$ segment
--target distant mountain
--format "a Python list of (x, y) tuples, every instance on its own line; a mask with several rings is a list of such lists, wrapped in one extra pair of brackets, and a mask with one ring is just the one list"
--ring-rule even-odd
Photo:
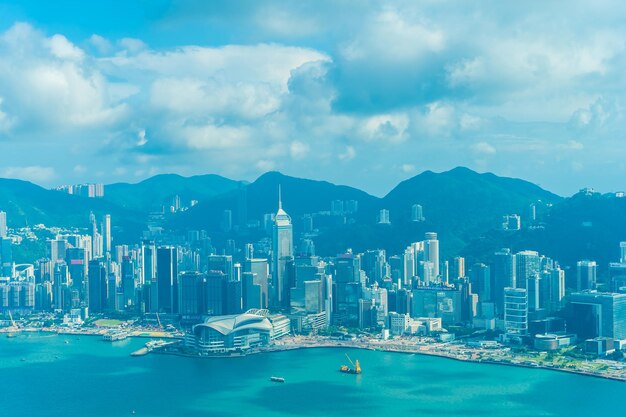
[[(423, 239), (425, 231), (436, 231), (441, 239), (441, 259), (461, 255), (466, 256), (468, 265), (476, 261), (488, 261), (494, 251), (502, 247), (509, 247), (513, 250), (535, 249), (570, 266), (580, 259), (598, 260), (601, 269), (619, 257), (619, 241), (626, 241), (626, 198), (618, 198), (613, 195), (577, 194), (569, 198), (563, 198), (523, 180), (501, 177), (489, 173), (480, 174), (466, 168), (457, 168), (441, 173), (426, 171), (399, 184), (382, 199), (355, 188), (325, 182), (292, 177), (276, 172), (268, 172), (249, 184), (213, 175), (206, 175), (186, 178), (176, 175), (159, 175), (136, 184), (114, 184), (105, 186), (105, 199), (91, 199), (44, 189), (26, 181), (0, 179), (0, 210), (6, 210), (11, 227), (38, 224), (85, 227), (90, 210), (98, 216), (111, 213), (116, 243), (136, 243), (147, 224), (150, 211), (170, 204), (176, 194), (185, 206), (194, 198), (200, 202), (189, 210), (165, 216), (165, 227), (182, 232), (191, 229), (206, 229), (218, 247), (228, 239), (234, 239), (239, 244), (255, 241), (267, 235), (262, 229), (223, 230), (222, 225), (225, 210), (231, 210), (233, 228), (246, 222), (262, 222), (263, 214), (276, 212), (278, 201), (278, 187), (281, 186), (283, 206), (292, 218), (296, 235), (302, 230), (304, 215), (313, 214), (313, 227), (318, 230), (312, 235), (318, 255), (331, 256), (350, 247), (357, 251), (376, 248), (387, 249), (389, 255), (400, 253), (409, 243)], [(358, 201), (358, 212), (332, 217), (330, 210), (332, 200)], [(522, 230), (515, 232), (501, 231), (502, 215), (516, 213), (522, 216)], [(412, 222), (410, 216), (413, 203), (422, 205), (425, 222)], [(381, 208), (389, 209), (391, 225), (377, 224), (377, 215)], [(538, 218), (534, 224), (528, 223), (530, 203), (536, 203)]]
[(402, 182), (384, 197), (383, 201), (385, 205), (393, 209), (396, 219), (402, 221), (410, 218), (410, 211), (413, 204), (423, 205), (424, 215), (430, 223), (437, 226), (437, 230), (454, 232), (464, 239), (471, 238), (471, 234), (494, 227), (501, 223), (503, 214), (519, 214), (527, 221), (531, 203), (553, 204), (561, 200), (562, 198), (531, 183), (523, 180), (497, 176), (491, 173), (480, 174), (467, 168), (459, 167), (446, 172), (438, 173), (427, 171)]
[(105, 195), (104, 199), (124, 208), (143, 212), (158, 211), (164, 206), (169, 207), (172, 203), (175, 196), (179, 196), (182, 205), (188, 206), (191, 200), (205, 200), (209, 198), (238, 188), (241, 183), (218, 175), (204, 175), (185, 177), (174, 174), (157, 175), (135, 184), (123, 183), (110, 184), (105, 186)]
[[(310, 180), (291, 177), (275, 172), (266, 173), (246, 187), (208, 199), (186, 212), (172, 218), (171, 226), (178, 229), (193, 228), (209, 230), (212, 235), (219, 234), (224, 210), (231, 210), (233, 224), (238, 224), (244, 212), (247, 219), (261, 220), (264, 213), (273, 213), (277, 210), (278, 186), (282, 187), (283, 206), (293, 219), (296, 232), (300, 225), (300, 217), (305, 214), (329, 211), (332, 200), (358, 200), (358, 213), (348, 216), (350, 221), (342, 222), (318, 216), (314, 220), (314, 227), (320, 228), (320, 234), (314, 239), (320, 255), (331, 255), (350, 247), (356, 250), (386, 248), (392, 253), (399, 251), (412, 241), (422, 240), (425, 231), (437, 231), (446, 242), (444, 253), (458, 253), (471, 239), (501, 225), (503, 215), (516, 213), (524, 216), (528, 213), (530, 204), (541, 201), (545, 206), (560, 201), (560, 197), (526, 181), (501, 177), (491, 174), (479, 174), (464, 167), (441, 173), (425, 172), (401, 183), (382, 199), (351, 187), (335, 185), (327, 182)], [(411, 206), (417, 203), (423, 206), (426, 222), (410, 222)], [(382, 207), (390, 211), (391, 225), (377, 225), (377, 214)]]
[(619, 243), (626, 240), (626, 198), (618, 198), (611, 194), (603, 195), (598, 194), (588, 195), (580, 193), (555, 204), (546, 214), (539, 229), (527, 229), (512, 233), (504, 233), (500, 231), (491, 231), (480, 241), (470, 241), (464, 251), (466, 255), (476, 259), (487, 259), (492, 246), (510, 247), (515, 251), (525, 249), (534, 249), (557, 260), (564, 266), (575, 267), (577, 261), (587, 259), (597, 261), (601, 274), (605, 272), (609, 262), (619, 261), (620, 253)]
[[(411, 242), (422, 240), (426, 231), (437, 231), (440, 239), (446, 243), (441, 248), (443, 257), (457, 255), (468, 243), (490, 230), (499, 228), (502, 222), (502, 216), (509, 214), (519, 214), (526, 222), (531, 203), (536, 203), (539, 211), (563, 199), (562, 198), (529, 182), (517, 179), (502, 177), (489, 173), (481, 174), (466, 168), (459, 167), (449, 171), (438, 173), (426, 171), (402, 182), (378, 202), (378, 207), (389, 209), (391, 225), (375, 225), (376, 213), (369, 213), (369, 223), (349, 225), (340, 235), (326, 241), (322, 238), (317, 247), (323, 250), (334, 251), (351, 240), (355, 250), (378, 247), (386, 248), (392, 253), (397, 253)], [(426, 222), (411, 222), (411, 207), (415, 204), (421, 204)]]
[(120, 238), (123, 233), (133, 234), (140, 233), (143, 227), (144, 219), (142, 214), (122, 208), (110, 202), (99, 199), (92, 199), (69, 194), (59, 191), (45, 189), (30, 182), (12, 179), (0, 179), (0, 210), (7, 212), (7, 219), (10, 226), (15, 227), (31, 226), (42, 223), (48, 226), (63, 226), (86, 227), (88, 223), (89, 213), (93, 211), (98, 216), (108, 213), (112, 215), (114, 222), (118, 227), (118, 234)]
[(241, 216), (260, 221), (265, 213), (276, 213), (278, 202), (278, 188), (281, 187), (283, 206), (294, 220), (304, 214), (330, 210), (330, 201), (335, 200), (357, 200), (360, 206), (370, 211), (378, 203), (378, 198), (352, 187), (337, 185), (328, 182), (311, 180), (292, 177), (276, 172), (267, 172), (248, 185), (202, 201), (195, 207), (173, 218), (171, 225), (178, 228), (193, 228), (213, 230), (219, 228), (224, 210), (231, 210), (233, 220), (233, 224), (237, 224)]

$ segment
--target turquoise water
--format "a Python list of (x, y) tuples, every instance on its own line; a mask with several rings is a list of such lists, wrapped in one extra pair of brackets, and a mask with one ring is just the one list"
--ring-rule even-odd
[[(6, 417), (63, 416), (67, 417), (118, 416), (148, 416), (153, 417), (204, 416), (221, 417), (244, 416), (338, 416), (355, 415), (390, 416), (560, 416), (623, 415), (626, 411), (626, 383), (543, 370), (467, 363), (425, 356), (354, 350), (347, 353), (360, 360), (364, 373), (358, 376), (342, 374), (336, 370), (345, 362), (343, 349), (315, 349), (276, 353), (229, 359), (194, 359), (153, 354), (141, 357), (130, 357), (130, 353), (143, 345), (145, 340), (128, 340), (111, 344), (94, 337), (72, 337), (32, 334), (9, 338), (0, 335), (0, 415)], [(285, 377), (285, 384), (268, 382), (271, 375)]]

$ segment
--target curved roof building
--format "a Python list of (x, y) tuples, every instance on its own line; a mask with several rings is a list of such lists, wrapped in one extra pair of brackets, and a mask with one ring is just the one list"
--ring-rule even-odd
[(289, 320), (284, 316), (278, 315), (270, 317), (267, 310), (252, 309), (242, 314), (209, 317), (202, 323), (193, 326), (191, 333), (186, 336), (185, 341), (186, 346), (201, 354), (222, 353), (233, 351), (244, 351), (254, 347), (269, 344), (271, 340), (289, 333)]
[(193, 333), (197, 335), (204, 330), (212, 330), (224, 336), (245, 332), (255, 331), (262, 332), (271, 332), (272, 328), (272, 324), (268, 318), (267, 310), (250, 310), (245, 313), (237, 315), (215, 316), (207, 318), (204, 323), (198, 324), (193, 327)]

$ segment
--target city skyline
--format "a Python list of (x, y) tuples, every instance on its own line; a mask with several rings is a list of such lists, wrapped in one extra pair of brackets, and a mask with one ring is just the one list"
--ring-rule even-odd
[[(270, 170), (354, 186), (381, 195), (399, 181), (424, 170), (443, 171), (460, 166), (528, 180), (563, 196), (587, 185), (604, 192), (620, 190), (625, 166), (620, 162), (626, 151), (619, 137), (623, 135), (624, 37), (622, 9), (618, 2), (604, 1), (590, 7), (584, 2), (542, 4), (541, 9), (525, 4), (426, 2), (292, 3), (260, 2), (119, 2), (84, 5), (70, 0), (43, 7), (37, 1), (0, 2), (0, 100), (0, 149), (9, 162), (0, 169), (0, 177), (18, 177), (48, 186), (84, 182), (135, 182), (156, 173), (174, 172), (183, 175), (211, 173), (249, 181)], [(608, 167), (615, 175), (603, 175)]]

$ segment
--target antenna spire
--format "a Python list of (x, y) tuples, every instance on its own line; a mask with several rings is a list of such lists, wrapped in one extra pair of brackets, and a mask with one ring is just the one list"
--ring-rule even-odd
[(281, 210), (282, 208), (282, 203), (281, 190), (281, 186), (279, 183), (278, 188), (278, 209)]

